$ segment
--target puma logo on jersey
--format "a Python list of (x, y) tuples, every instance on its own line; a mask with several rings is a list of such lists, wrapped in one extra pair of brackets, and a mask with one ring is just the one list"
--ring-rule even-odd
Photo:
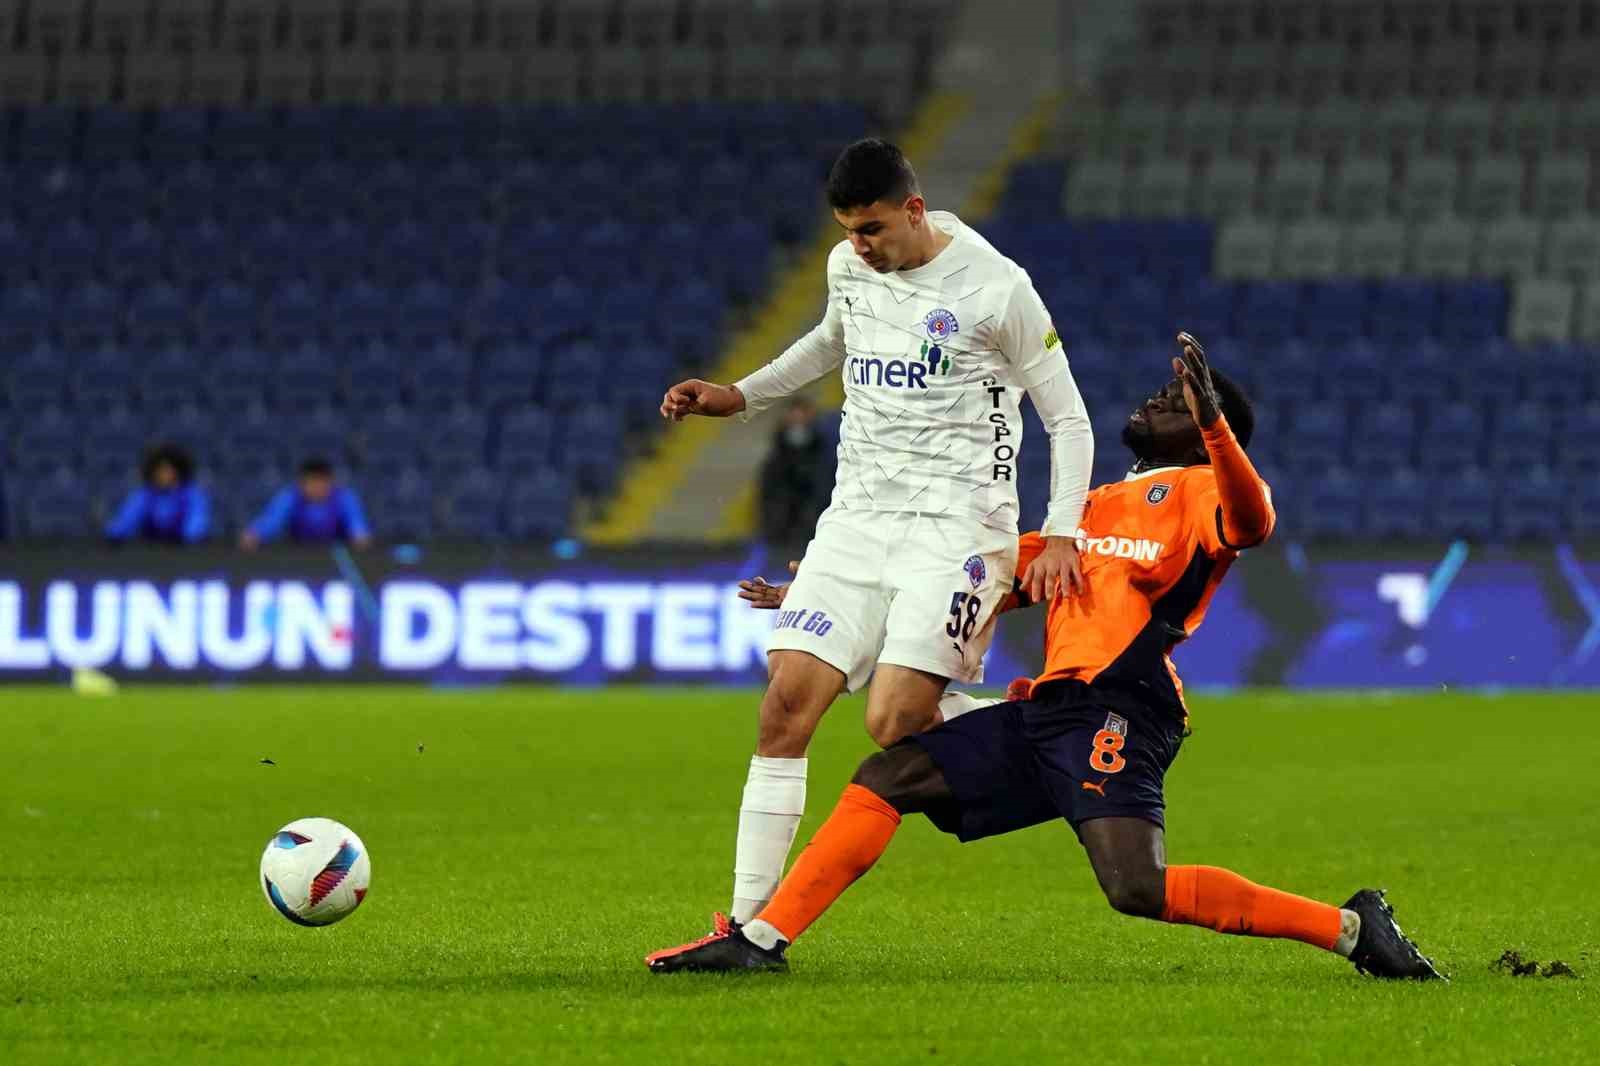
[(1075, 539), (1080, 553), (1130, 559), (1136, 562), (1157, 562), (1164, 548), (1163, 543), (1141, 538), (1137, 539), (1115, 536), (1094, 537), (1080, 527), (1075, 533)]

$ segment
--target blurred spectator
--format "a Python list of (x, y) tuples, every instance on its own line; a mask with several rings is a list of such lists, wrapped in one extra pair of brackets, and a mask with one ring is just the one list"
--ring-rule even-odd
[(189, 453), (179, 445), (164, 442), (149, 449), (144, 457), (141, 471), (143, 484), (127, 496), (105, 530), (107, 538), (115, 543), (136, 540), (189, 544), (204, 540), (211, 533), (211, 502), (208, 493), (194, 481), (194, 462)]
[(241, 548), (251, 550), (285, 536), (294, 542), (304, 544), (324, 544), (345, 541), (358, 548), (365, 548), (371, 542), (371, 534), (360, 500), (352, 489), (335, 481), (332, 465), (326, 459), (310, 458), (301, 464), (296, 485), (285, 487), (273, 496), (262, 512), (240, 536)]
[(760, 528), (762, 537), (770, 547), (783, 549), (790, 558), (797, 558), (813, 534), (816, 522), (824, 506), (822, 470), (825, 443), (816, 423), (816, 409), (808, 399), (800, 398), (789, 404), (760, 473)]

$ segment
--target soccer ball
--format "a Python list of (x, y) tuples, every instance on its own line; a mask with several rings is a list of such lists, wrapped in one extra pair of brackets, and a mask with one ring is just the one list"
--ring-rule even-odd
[(334, 924), (355, 910), (366, 896), (370, 880), (370, 861), (365, 845), (353, 831), (332, 819), (312, 817), (296, 820), (285, 826), (270, 839), (260, 861), (261, 885), (269, 904), (286, 919), (298, 925), (316, 927)]

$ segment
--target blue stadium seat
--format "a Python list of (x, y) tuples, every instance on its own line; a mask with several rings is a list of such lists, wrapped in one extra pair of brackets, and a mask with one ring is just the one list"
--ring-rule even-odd
[(216, 116), (210, 139), (211, 148), (219, 160), (235, 162), (250, 162), (269, 158), (281, 137), (275, 127), (277, 112), (262, 108), (241, 108), (221, 111)]
[(1105, 289), (1097, 320), (1100, 334), (1114, 344), (1126, 346), (1149, 345), (1167, 340), (1175, 331), (1171, 325), (1172, 318), (1163, 288), (1154, 281), (1135, 277)]
[(1342, 469), (1335, 468), (1329, 470), (1307, 487), (1299, 518), (1299, 534), (1312, 539), (1350, 539), (1361, 531), (1366, 492), (1364, 482)]
[(45, 345), (16, 354), (8, 353), (0, 354), (0, 371), (4, 376), (4, 386), (7, 400), (12, 412), (23, 413), (61, 405), (66, 402), (69, 369), (61, 353)]
[(111, 226), (105, 233), (105, 255), (102, 265), (107, 276), (118, 286), (128, 287), (159, 272), (165, 251), (162, 231), (146, 219), (136, 219)]
[(355, 280), (334, 293), (329, 303), (328, 324), (330, 336), (339, 344), (346, 346), (368, 339), (382, 337), (395, 326), (399, 311), (394, 293), (364, 280)]
[(462, 406), (443, 415), (434, 417), (429, 439), (425, 442), (424, 457), (437, 483), (465, 471), (484, 467), (488, 461), (489, 428), (487, 419), (472, 407)]
[(569, 481), (559, 471), (545, 468), (518, 474), (510, 484), (506, 508), (506, 527), (510, 537), (521, 540), (552, 540), (565, 535), (570, 525), (571, 489)]
[(1468, 282), (1441, 287), (1436, 333), (1443, 341), (1472, 341), (1505, 335), (1508, 299), (1505, 284), (1498, 282)]
[(276, 406), (286, 412), (304, 412), (317, 410), (332, 405), (337, 398), (339, 387), (338, 375), (333, 361), (326, 352), (312, 345), (307, 345), (284, 356), (278, 361), (274, 379)]
[(150, 438), (177, 443), (187, 448), (202, 467), (215, 457), (218, 430), (223, 420), (213, 416), (210, 409), (197, 400), (191, 400), (152, 410), (147, 403), (146, 412), (151, 419)]
[(1572, 536), (1585, 539), (1600, 537), (1600, 479), (1593, 477), (1583, 477), (1575, 480), (1570, 486), (1564, 512), (1565, 521)]
[(377, 464), (390, 469), (423, 466), (420, 453), (426, 446), (433, 429), (431, 419), (417, 417), (407, 408), (396, 404), (370, 414), (361, 424), (362, 464), (365, 469)]
[(1522, 403), (1501, 412), (1493, 432), (1487, 441), (1489, 462), (1496, 470), (1517, 471), (1545, 466), (1552, 458), (1552, 441), (1553, 421), (1550, 412), (1541, 405)]
[(141, 128), (142, 113), (122, 108), (102, 107), (88, 111), (85, 117), (81, 148), (81, 156), (85, 162), (95, 165), (111, 163), (135, 157), (144, 134)]
[(501, 410), (532, 401), (541, 363), (538, 353), (521, 343), (502, 343), (488, 347), (485, 352), (477, 378), (477, 395), (481, 404), (492, 410)]
[(1238, 334), (1254, 345), (1271, 345), (1280, 343), (1296, 334), (1300, 290), (1300, 286), (1290, 282), (1259, 282), (1245, 286), (1235, 317)]
[(1413, 458), (1416, 435), (1416, 419), (1411, 410), (1401, 405), (1380, 403), (1358, 415), (1349, 450), (1350, 462), (1355, 469), (1367, 474), (1375, 474), (1391, 468), (1409, 466)]
[(293, 411), (290, 416), (289, 431), (293, 462), (298, 463), (310, 458), (322, 458), (340, 468), (349, 460), (351, 427), (343, 417), (326, 402), (322, 405)]
[(1431, 283), (1400, 279), (1400, 282), (1384, 282), (1374, 288), (1368, 323), (1368, 336), (1385, 344), (1413, 344), (1434, 333), (1434, 324), (1438, 318), (1438, 286)]
[(74, 109), (58, 106), (35, 106), (22, 110), (16, 134), (16, 152), (19, 160), (43, 162), (62, 162), (72, 159), (76, 154), (79, 129), (79, 115)]
[(139, 360), (139, 393), (143, 409), (154, 414), (170, 411), (203, 398), (203, 379), (201, 362), (191, 356), (187, 348), (174, 346)]
[(271, 342), (281, 346), (295, 346), (316, 340), (324, 324), (324, 312), (321, 296), (318, 290), (304, 280), (295, 279), (286, 281), (275, 287), (267, 299), (261, 328), (263, 336)]
[(1317, 344), (1338, 344), (1362, 335), (1366, 331), (1369, 305), (1371, 295), (1367, 286), (1359, 282), (1324, 282), (1308, 285), (1301, 302), (1300, 335)]
[(1495, 518), (1498, 496), (1496, 484), (1479, 470), (1469, 469), (1435, 480), (1428, 498), (1431, 503), (1431, 529), (1436, 536), (1484, 541), (1493, 540), (1496, 530)]
[(144, 138), (144, 150), (154, 162), (168, 165), (194, 161), (203, 158), (211, 139), (211, 117), (208, 109), (196, 107), (166, 107), (155, 112)]
[(564, 420), (565, 449), (562, 460), (575, 476), (578, 489), (587, 494), (596, 495), (608, 493), (615, 485), (621, 473), (623, 436), (621, 413), (612, 404), (591, 404), (581, 408)]
[(239, 257), (233, 237), (215, 218), (199, 216), (192, 219), (177, 221), (165, 231), (165, 273), (181, 284), (202, 284), (214, 281), (219, 265), (225, 269), (233, 266)]
[(1600, 403), (1591, 403), (1582, 407), (1562, 412), (1557, 419), (1556, 444), (1556, 458), (1560, 469), (1575, 480), (1591, 480), (1600, 474)]
[(149, 442), (147, 428), (142, 418), (125, 409), (98, 414), (80, 427), (84, 457), (94, 456), (124, 472), (136, 465), (142, 452)]
[(1174, 293), (1170, 306), (1176, 328), (1186, 329), (1210, 347), (1213, 337), (1232, 332), (1235, 305), (1240, 299), (1240, 286), (1220, 282), (1208, 277), (1192, 276), (1174, 286)]
[(1293, 421), (1292, 439), (1285, 442), (1286, 448), (1279, 456), (1281, 461), (1297, 474), (1308, 475), (1342, 466), (1348, 440), (1347, 423), (1344, 413), (1329, 406), (1311, 406), (1297, 412)]
[(1424, 509), (1431, 481), (1426, 481), (1409, 468), (1396, 466), (1366, 481), (1363, 532), (1366, 536), (1380, 538), (1424, 539), (1429, 531)]
[(544, 466), (550, 463), (555, 432), (555, 420), (550, 412), (542, 408), (529, 405), (508, 409), (501, 418), (496, 449), (496, 467), (502, 470), (513, 470)]
[(1386, 355), (1364, 339), (1353, 338), (1326, 351), (1319, 363), (1323, 365), (1322, 383), (1328, 395), (1336, 396), (1345, 402), (1360, 407), (1378, 403), (1386, 399), (1389, 373)]
[(100, 232), (78, 219), (66, 219), (44, 227), (36, 254), (35, 273), (45, 284), (60, 289), (80, 284), (94, 277), (98, 271), (102, 257)]
[(442, 497), (440, 508), (440, 525), (445, 535), (457, 538), (479, 540), (497, 540), (501, 531), (502, 489), (499, 479), (488, 470), (470, 470), (454, 483), (439, 486)]
[(1503, 475), (1500, 484), (1498, 522), (1500, 533), (1505, 539), (1551, 541), (1559, 539), (1566, 527), (1567, 499), (1570, 489), (1542, 466)]
[(410, 391), (413, 403), (421, 409), (432, 411), (448, 410), (465, 405), (470, 397), (473, 369), (471, 357), (461, 346), (445, 341), (416, 355), (410, 379)]
[(380, 412), (403, 404), (409, 369), (409, 353), (393, 349), (379, 341), (361, 347), (346, 358), (340, 359), (342, 384), (340, 391), (346, 407), (358, 414), (364, 412)]
[(234, 344), (220, 350), (207, 370), (205, 388), (218, 410), (229, 411), (244, 411), (265, 406), (269, 402), (272, 376), (270, 360), (258, 350), (249, 346)]
[(157, 280), (138, 289), (129, 298), (126, 321), (128, 337), (135, 345), (156, 346), (177, 341), (185, 336), (189, 324), (190, 302), (171, 282)]
[(1486, 437), (1485, 420), (1480, 407), (1460, 402), (1449, 402), (1429, 409), (1426, 413), (1417, 453), (1420, 469), (1427, 474), (1441, 474), (1476, 466), (1480, 462)]
[(76, 476), (64, 469), (59, 469), (33, 486), (24, 505), (26, 532), (33, 539), (71, 539), (89, 536), (92, 532), (85, 486)]
[(76, 407), (82, 413), (99, 412), (112, 408), (131, 405), (135, 397), (137, 380), (127, 352), (113, 345), (108, 345), (84, 354), (75, 360), (73, 394)]
[(408, 470), (385, 482), (369, 495), (370, 518), (377, 536), (389, 541), (425, 541), (432, 537), (434, 530), (433, 512), (434, 490), (432, 483), (417, 471)]
[(254, 336), (257, 324), (258, 312), (257, 295), (253, 289), (232, 280), (222, 280), (205, 288), (199, 296), (196, 317), (196, 332), (208, 347), (221, 347), (246, 341)]
[(33, 413), (20, 423), (11, 452), (11, 466), (25, 477), (33, 477), (61, 466), (73, 466), (77, 463), (81, 448), (80, 428), (76, 420), (67, 416), (60, 408), (47, 408)]
[(258, 408), (240, 411), (225, 420), (219, 445), (219, 453), (228, 456), (231, 464), (247, 463), (279, 469), (284, 466), (291, 450), (290, 443), (285, 437), (285, 427), (280, 419)]
[(110, 343), (118, 337), (121, 325), (122, 301), (119, 293), (103, 283), (93, 280), (86, 280), (75, 285), (60, 295), (58, 304), (57, 325), (64, 342), (77, 348), (88, 348)]
[(428, 347), (440, 341), (452, 338), (458, 331), (461, 294), (430, 278), (420, 278), (396, 296), (390, 295), (395, 302), (392, 311), (397, 319), (394, 330), (405, 344), (415, 347)]

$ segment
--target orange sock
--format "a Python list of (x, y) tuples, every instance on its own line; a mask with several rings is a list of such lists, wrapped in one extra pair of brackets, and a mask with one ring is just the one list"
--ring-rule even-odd
[(883, 853), (902, 819), (890, 804), (865, 787), (853, 784), (847, 786), (832, 814), (812, 838), (757, 919), (771, 924), (792, 944), (854, 881), (868, 870)]
[(1254, 883), (1231, 871), (1209, 866), (1168, 866), (1166, 874), (1165, 907), (1161, 916), (1165, 922), (1203, 926), (1223, 933), (1299, 940), (1331, 951), (1341, 934), (1341, 911), (1336, 907)]

